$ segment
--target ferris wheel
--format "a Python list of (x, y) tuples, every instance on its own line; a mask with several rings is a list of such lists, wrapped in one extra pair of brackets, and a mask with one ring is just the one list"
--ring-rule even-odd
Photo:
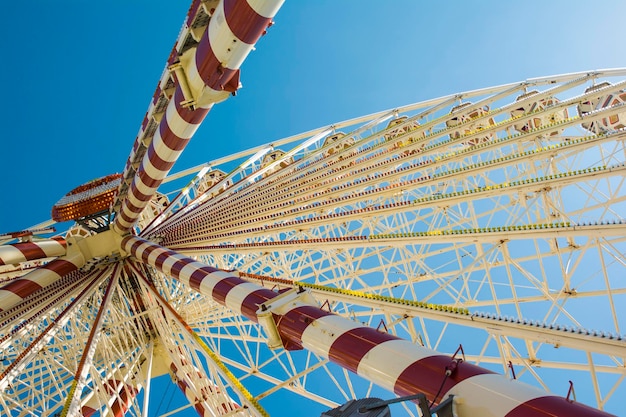
[[(282, 1), (194, 1), (151, 103), (123, 172), (94, 180), (67, 193), (52, 209), (53, 221), (4, 235), (0, 253), (0, 404), (1, 416), (108, 415), (285, 415), (295, 403), (308, 415), (342, 415), (351, 399), (425, 396), (394, 405), (393, 415), (524, 416), (569, 415), (604, 416), (617, 411), (626, 390), (624, 318), (626, 314), (626, 228), (625, 211), (626, 69), (602, 70), (538, 78), (441, 97), (329, 125), (222, 158), (169, 176), (170, 169), (212, 106), (237, 91), (241, 63), (270, 24)], [(165, 381), (186, 404), (163, 404)], [(73, 222), (66, 232), (51, 238), (54, 222)]]

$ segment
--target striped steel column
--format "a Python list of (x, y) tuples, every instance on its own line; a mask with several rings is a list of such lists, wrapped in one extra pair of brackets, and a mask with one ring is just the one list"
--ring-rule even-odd
[[(480, 415), (486, 417), (564, 417), (568, 416), (591, 417), (610, 416), (608, 414), (581, 404), (572, 402), (519, 381), (511, 381), (499, 374), (417, 345), (321, 309), (316, 306), (293, 300), (286, 310), (276, 314), (277, 327), (286, 349), (306, 349), (326, 358), (399, 395), (424, 393), (431, 402), (436, 403), (454, 394), (458, 415), (462, 417)], [(242, 279), (234, 273), (218, 270), (138, 237), (126, 236), (122, 242), (122, 248), (137, 259), (180, 281), (237, 313), (258, 323), (256, 313), (261, 304), (278, 296), (279, 294)]]
[(0, 311), (5, 311), (19, 304), (24, 299), (38, 290), (47, 286), (55, 282), (64, 276), (80, 268), (85, 264), (85, 260), (82, 254), (77, 251), (52, 261), (43, 266), (38, 268), (18, 279), (12, 281), (0, 289)]
[(67, 246), (65, 239), (61, 237), (55, 237), (49, 240), (44, 240), (32, 242), (24, 242), (0, 246), (0, 265), (16, 264), (21, 262), (65, 255)]
[[(194, 407), (199, 416), (206, 417), (214, 417), (216, 412), (219, 414), (227, 414), (241, 408), (235, 401), (226, 394), (221, 392), (218, 387), (212, 384), (207, 378), (203, 377), (199, 369), (183, 361), (182, 366), (187, 369), (178, 369), (173, 361), (170, 365), (170, 369), (177, 385), (186, 397), (190, 404), (194, 404)], [(190, 384), (185, 376), (186, 374), (191, 376), (196, 375), (193, 387)], [(206, 408), (204, 403), (213, 403), (215, 408)], [(197, 397), (198, 393), (202, 397)]]
[[(140, 390), (136, 387), (126, 384), (122, 381), (111, 379), (104, 383), (104, 387), (107, 393), (110, 397), (109, 406), (114, 417), (123, 417), (126, 412), (129, 408), (134, 398)], [(81, 406), (81, 415), (84, 417), (91, 417), (101, 410), (99, 399), (96, 395), (92, 395), (89, 401)]]
[(169, 171), (209, 111), (210, 106), (193, 110), (185, 108), (181, 105), (183, 98), (180, 87), (177, 87), (173, 98), (169, 103), (163, 118), (129, 188), (127, 196), (115, 218), (114, 225), (114, 230), (122, 235), (129, 232)]
[(284, 0), (225, 0), (220, 2), (213, 14), (208, 26), (195, 51), (193, 63), (186, 68), (186, 82), (192, 90), (199, 92), (193, 109), (182, 106), (185, 99), (180, 81), (155, 134), (129, 188), (128, 193), (116, 215), (113, 228), (117, 233), (124, 234), (129, 232), (169, 171), (213, 105), (227, 97), (230, 92), (235, 92), (239, 84), (239, 68), (258, 40), (265, 31)]

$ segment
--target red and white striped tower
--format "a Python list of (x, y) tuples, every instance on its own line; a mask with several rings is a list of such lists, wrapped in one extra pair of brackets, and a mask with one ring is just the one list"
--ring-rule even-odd
[(60, 237), (54, 237), (49, 240), (41, 240), (34, 242), (23, 242), (0, 246), (0, 265), (6, 265), (15, 264), (21, 262), (32, 261), (36, 259), (42, 259), (65, 255), (67, 248), (67, 244), (64, 238)]
[[(104, 383), (104, 387), (110, 398), (107, 404), (115, 417), (122, 417), (130, 407), (134, 397), (138, 394), (139, 390), (138, 388), (127, 384), (122, 381), (114, 379), (110, 379)], [(84, 417), (89, 417), (95, 414), (101, 409), (97, 395), (92, 395), (88, 401), (81, 408), (81, 415)]]
[[(233, 273), (216, 269), (140, 238), (128, 236), (122, 240), (122, 249), (139, 260), (180, 281), (233, 311), (257, 322), (259, 306), (270, 308), (271, 314), (276, 317), (277, 329), (286, 349), (306, 349), (330, 360), (399, 395), (424, 393), (430, 402), (437, 403), (451, 395), (455, 396), (456, 408), (459, 416), (552, 417), (578, 416), (585, 417), (602, 417), (610, 414), (565, 399), (518, 381), (511, 381), (503, 376), (379, 331), (321, 309), (296, 297), (285, 303), (278, 303), (279, 294), (242, 279)], [(270, 307), (273, 302), (282, 305), (278, 308)]]
[(116, 216), (113, 227), (116, 232), (125, 234), (129, 232), (169, 171), (203, 120), (213, 104), (225, 99), (239, 87), (239, 68), (258, 40), (268, 27), (284, 0), (225, 0), (220, 2), (213, 14), (208, 26), (197, 47), (180, 56), (180, 65), (174, 65), (177, 84), (173, 98), (170, 102), (138, 169)]
[(49, 240), (45, 240), (30, 242), (24, 242), (0, 246), (0, 265), (16, 264), (22, 262), (65, 255), (67, 246), (65, 239), (61, 237), (55, 237)]
[(12, 281), (0, 288), (0, 311), (5, 311), (17, 305), (24, 299), (35, 292), (55, 282), (64, 276), (82, 267), (85, 263), (84, 257), (80, 251), (75, 251), (52, 261), (45, 265), (34, 270), (20, 278)]
[[(200, 416), (207, 417), (211, 417), (215, 415), (215, 409), (220, 414), (226, 414), (232, 411), (236, 410), (241, 407), (225, 393), (224, 393), (210, 381), (194, 366), (188, 363), (183, 359), (181, 364), (183, 368), (179, 369), (173, 361), (169, 366), (174, 381), (186, 397), (190, 404), (194, 404), (194, 407)], [(213, 407), (205, 407), (205, 401), (213, 405)]]

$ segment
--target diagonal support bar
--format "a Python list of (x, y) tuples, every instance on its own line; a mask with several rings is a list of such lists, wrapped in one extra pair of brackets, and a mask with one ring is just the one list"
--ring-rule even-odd
[(86, 379), (89, 369), (89, 365), (93, 359), (98, 341), (104, 321), (104, 317), (108, 310), (108, 306), (113, 292), (117, 285), (119, 278), (119, 268), (116, 267), (110, 277), (99, 308), (96, 317), (94, 321), (74, 377), (74, 382), (68, 394), (63, 412), (61, 413), (61, 417), (77, 415), (81, 404), (80, 400), (82, 391), (85, 385)]

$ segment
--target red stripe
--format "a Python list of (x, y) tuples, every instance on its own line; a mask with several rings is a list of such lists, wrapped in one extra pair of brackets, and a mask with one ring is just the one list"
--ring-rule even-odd
[(9, 291), (17, 295), (23, 299), (38, 290), (42, 288), (39, 284), (28, 279), (21, 279), (10, 283), (1, 289), (4, 290)]
[(159, 255), (158, 255), (154, 262), (156, 267), (160, 270), (162, 270), (165, 260), (170, 259), (168, 258), (172, 255), (166, 252)]
[[(455, 365), (455, 361), (449, 356), (437, 355), (424, 358), (415, 362), (410, 365), (401, 373), (396, 382), (394, 388), (394, 392), (399, 395), (411, 395), (417, 392), (423, 392), (431, 402), (438, 393), (437, 401), (442, 400), (441, 396), (461, 381), (474, 376), (484, 374), (492, 374), (493, 372), (465, 362), (461, 362)], [(446, 378), (446, 370), (451, 369), (451, 374)]]
[(193, 1), (187, 14), (187, 18), (186, 22), (187, 26), (191, 26), (200, 6), (201, 6), (202, 2), (202, 0), (193, 0)]
[(277, 327), (285, 345), (285, 349), (290, 350), (302, 349), (302, 335), (306, 328), (314, 321), (319, 318), (331, 315), (333, 314), (322, 310), (314, 306), (302, 306), (289, 311), (283, 316), (278, 317)]
[(255, 322), (259, 322), (258, 321), (256, 313), (260, 305), (273, 298), (277, 296), (277, 294), (269, 289), (262, 288), (255, 291), (245, 297), (242, 303), (241, 311), (244, 316)]
[[(145, 263), (148, 263), (148, 259), (152, 252), (153, 252), (158, 249), (154, 246), (148, 246), (142, 251), (141, 258)], [(134, 244), (133, 246), (133, 250), (136, 250), (136, 248)], [(138, 243), (141, 244), (141, 242)], [(139, 246), (138, 244), (137, 247)]]
[[(151, 146), (148, 150), (148, 157), (151, 165), (158, 170), (164, 173), (169, 172), (173, 165), (174, 165), (175, 161), (166, 161), (161, 158), (156, 151), (156, 149)], [(184, 140), (185, 143), (179, 144), (183, 150), (187, 144), (188, 140)], [(179, 152), (179, 150), (174, 150), (175, 152)], [(158, 179), (160, 180), (155, 180), (160, 182), (162, 180)], [(152, 179), (152, 183), (155, 181)], [(153, 186), (150, 188), (154, 188)]]
[(225, 306), (225, 300), (228, 293), (233, 288), (245, 282), (241, 279), (236, 277), (228, 277), (220, 280), (214, 287), (212, 293), (212, 298), (216, 301)]
[[(169, 149), (173, 151), (182, 151), (187, 144), (190, 138), (183, 138), (176, 135), (169, 126), (166, 118), (163, 118), (159, 126), (159, 131), (162, 143)], [(150, 146), (150, 148), (155, 148), (155, 142), (153, 141)], [(149, 148), (148, 152), (151, 150)]]
[(180, 277), (180, 273), (183, 268), (192, 262), (194, 262), (190, 259), (186, 258), (182, 259), (178, 259), (171, 267), (170, 274), (176, 278), (179, 279)]
[(30, 242), (26, 242), (14, 245), (18, 249), (19, 249), (27, 260), (39, 259), (47, 257), (46, 253), (42, 250), (40, 246), (34, 243)]
[[(129, 194), (133, 196), (137, 200), (141, 203), (144, 203), (150, 200), (151, 196), (142, 193), (138, 189), (135, 183), (133, 183), (130, 188)], [(143, 210), (145, 206), (136, 206), (134, 203), (127, 199), (125, 200), (126, 206), (125, 205), (126, 211), (135, 214), (140, 214)], [(128, 217), (127, 216), (126, 220), (132, 223), (135, 221), (138, 216)], [(143, 173), (137, 175), (142, 175), (146, 177), (151, 178), (145, 171)], [(157, 187), (152, 187), (154, 189), (159, 188)], [(150, 187), (148, 184), (147, 187)]]
[[(134, 219), (132, 219), (126, 214), (124, 210), (120, 210), (120, 211), (117, 215), (123, 219), (124, 219), (125, 222), (133, 224)], [(128, 202), (127, 205), (128, 207)]]
[[(153, 105), (156, 105), (161, 95), (161, 93), (162, 91), (160, 86), (157, 86), (153, 95), (152, 101)], [(146, 111), (146, 117), (148, 113)], [(147, 118), (143, 120), (147, 121)]]
[(194, 407), (196, 411), (197, 411), (200, 416), (204, 416), (206, 411), (202, 404), (198, 402), (199, 403), (196, 403)]
[(224, 85), (226, 85), (235, 72), (235, 70), (223, 67), (214, 54), (208, 38), (208, 30), (206, 30), (197, 47), (195, 59), (198, 72), (205, 84), (216, 91), (222, 91)]
[(132, 398), (134, 393), (129, 394), (124, 388), (120, 393), (118, 399), (116, 399), (111, 408), (115, 417), (123, 417), (129, 407)]
[(359, 364), (362, 358), (373, 348), (384, 342), (391, 340), (397, 340), (398, 338), (388, 334), (380, 332), (372, 328), (362, 327), (347, 331), (337, 338), (333, 343), (329, 351), (329, 358), (330, 360), (351, 371), (356, 373)]
[(83, 406), (81, 409), (82, 416), (85, 417), (89, 417), (93, 415), (97, 410), (87, 406)]
[[(139, 247), (143, 242), (138, 240), (135, 240), (131, 245), (129, 253), (130, 252), (136, 254), (137, 250)], [(126, 246), (126, 245), (130, 239), (133, 239), (130, 236), (128, 237), (123, 238), (122, 242), (122, 246)]]
[(225, 0), (223, 4), (225, 16), (227, 22), (230, 29), (237, 38), (250, 45), (256, 43), (261, 36), (270, 24), (273, 18), (267, 18), (260, 15), (253, 9), (250, 6), (246, 0)]
[(197, 125), (201, 124), (204, 119), (209, 112), (210, 108), (196, 108), (194, 111), (189, 108), (184, 108), (180, 103), (185, 100), (182, 91), (180, 87), (177, 87), (174, 95), (175, 105), (176, 110), (179, 116), (186, 122), (190, 124)]
[(179, 388), (183, 391), (183, 393), (187, 394), (186, 392), (189, 387), (189, 385), (182, 379), (178, 379), (178, 384)]
[(107, 394), (111, 395), (115, 393), (117, 393), (119, 385), (120, 385), (121, 381), (114, 379), (110, 379), (105, 382), (104, 387), (107, 393)]
[(200, 285), (204, 278), (208, 275), (218, 270), (209, 266), (203, 266), (194, 271), (191, 275), (189, 279), (189, 283), (190, 287), (194, 289), (200, 293)]
[(65, 239), (62, 237), (59, 236), (51, 238), (56, 241), (60, 244), (65, 248), (67, 248), (67, 243)]
[(512, 411), (506, 414), (506, 417), (543, 417), (564, 416), (589, 417), (612, 416), (612, 415), (576, 402), (571, 402), (564, 398), (553, 396), (546, 396), (533, 399), (526, 402), (513, 409)]
[[(136, 174), (136, 179), (131, 185), (131, 191), (135, 192), (137, 197), (145, 195), (138, 191), (136, 184), (137, 178), (146, 188), (157, 189), (162, 181), (162, 179), (153, 178), (150, 174), (148, 174), (146, 170), (144, 165), (142, 164)], [(143, 201), (148, 201), (146, 200), (140, 200)]]
[(42, 267), (42, 269), (46, 269), (53, 272), (57, 273), (61, 277), (66, 275), (78, 269), (77, 266), (70, 262), (62, 259), (54, 260)]

